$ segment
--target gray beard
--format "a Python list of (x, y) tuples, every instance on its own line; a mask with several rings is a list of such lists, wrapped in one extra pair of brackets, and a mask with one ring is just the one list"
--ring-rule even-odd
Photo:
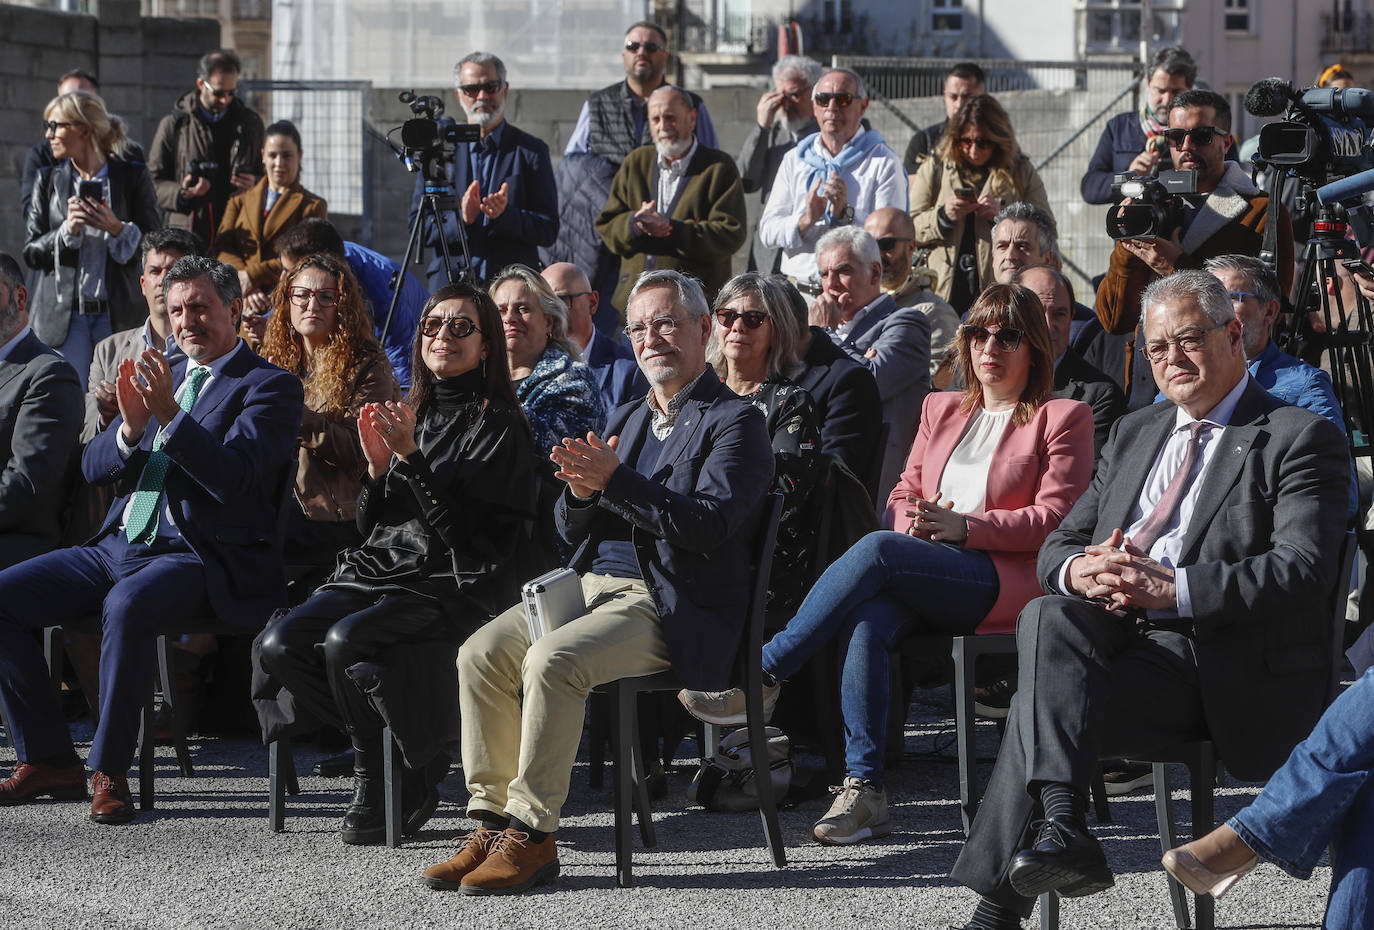
[(501, 106), (489, 111), (465, 110), (469, 123), (476, 125), (480, 128), (485, 128), (498, 120), (502, 117), (504, 106)]
[(662, 157), (671, 160), (681, 157), (690, 147), (692, 139), (690, 136), (685, 139), (671, 142), (667, 141), (657, 141), (655, 144), (658, 154)]
[(786, 117), (784, 113), (781, 120), (793, 137), (798, 136), (809, 121), (809, 118), (803, 117)]

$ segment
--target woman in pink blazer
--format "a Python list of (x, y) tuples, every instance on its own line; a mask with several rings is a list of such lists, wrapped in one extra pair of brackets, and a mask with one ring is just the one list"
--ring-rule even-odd
[[(967, 389), (927, 396), (918, 432), (901, 479), (888, 500), (887, 517), (892, 529), (869, 534), (827, 569), (808, 594), (794, 618), (763, 648), (766, 700), (776, 699), (777, 683), (800, 670), (807, 659), (832, 640), (840, 641), (842, 658), (841, 706), (846, 728), (846, 777), (830, 810), (812, 832), (824, 844), (851, 844), (890, 832), (882, 780), (889, 699), (889, 649), (911, 633), (960, 634), (1010, 631), (1021, 608), (1040, 592), (1035, 573), (1037, 550), (1089, 484), (1093, 467), (1093, 425), (1090, 408), (1079, 401), (1051, 399), (1054, 357), (1042, 305), (1032, 292), (1016, 285), (993, 285), (976, 300), (956, 343)], [(713, 723), (743, 722), (743, 700), (734, 693), (683, 692), (683, 700), (694, 714)]]

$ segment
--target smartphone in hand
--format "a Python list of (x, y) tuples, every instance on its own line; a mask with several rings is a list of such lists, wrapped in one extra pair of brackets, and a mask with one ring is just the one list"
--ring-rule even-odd
[(97, 180), (82, 180), (78, 182), (77, 196), (81, 199), (100, 202), (104, 202), (104, 182)]

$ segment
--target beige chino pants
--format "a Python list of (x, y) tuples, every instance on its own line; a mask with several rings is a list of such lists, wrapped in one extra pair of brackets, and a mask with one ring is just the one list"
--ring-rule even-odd
[(586, 574), (580, 578), (589, 613), (540, 638), (532, 647), (523, 604), (510, 608), (468, 638), (458, 655), (463, 767), (470, 795), (469, 811), (483, 810), (515, 817), (539, 831), (552, 832), (558, 827), (560, 810), (565, 801), (583, 725), (587, 695), (593, 687), (616, 679), (650, 674), (669, 669), (670, 663), (654, 605), (643, 580)]

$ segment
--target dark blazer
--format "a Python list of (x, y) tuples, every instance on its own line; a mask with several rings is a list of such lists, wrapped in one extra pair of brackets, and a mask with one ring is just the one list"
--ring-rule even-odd
[[(1331, 662), (1328, 599), (1338, 579), (1337, 557), (1348, 517), (1350, 469), (1345, 439), (1331, 422), (1304, 409), (1284, 405), (1251, 379), (1209, 464), (1177, 564), (1187, 568), (1201, 694), (1206, 721), (1221, 758), (1242, 780), (1266, 779), (1309, 732), (1324, 708)], [(1066, 560), (1126, 525), (1159, 450), (1175, 423), (1176, 407), (1162, 402), (1123, 417), (1114, 428), (1090, 487), (1041, 549), (1036, 570), (1046, 591), (1058, 591), (1058, 571)]]
[(246, 271), (254, 287), (269, 293), (276, 287), (281, 270), (281, 260), (277, 257), (275, 241), (277, 236), (308, 218), (327, 218), (327, 205), (325, 200), (310, 192), (298, 183), (284, 191), (268, 213), (264, 215), (269, 183), (264, 176), (254, 186), (230, 197), (219, 226), (215, 244), (218, 259), (240, 271)]
[(1114, 423), (1126, 413), (1126, 397), (1114, 381), (1085, 361), (1073, 348), (1069, 347), (1054, 370), (1053, 397), (1082, 401), (1091, 407), (1094, 426), (1094, 456), (1099, 458)]
[[(30, 322), (39, 338), (50, 346), (62, 346), (66, 341), (75, 294), (78, 251), (60, 245), (60, 230), (66, 218), (68, 201), (75, 189), (74, 170), (69, 160), (64, 160), (52, 167), (40, 169), (26, 217), (27, 237), (23, 254), (28, 266), (44, 273), (29, 301)], [(145, 234), (160, 227), (154, 188), (146, 166), (112, 156), (107, 159), (111, 208), (117, 217), (138, 227)], [(126, 263), (120, 264), (107, 256), (105, 276), (112, 332), (139, 326), (147, 318), (148, 309), (139, 287), (140, 268), (137, 249)]]
[(699, 278), (709, 301), (731, 276), (732, 258), (747, 238), (745, 199), (735, 162), (724, 152), (699, 144), (681, 181), (674, 205), (657, 204), (658, 211), (671, 219), (671, 231), (665, 238), (636, 233), (629, 222), (645, 201), (657, 201), (656, 169), (657, 149), (651, 145), (635, 149), (621, 165), (613, 181), (611, 194), (594, 225), (608, 248), (621, 259), (619, 279), (611, 302), (624, 318), (629, 293), (641, 273), (649, 269), (675, 269)]
[(30, 332), (15, 345), (8, 357), (0, 361), (0, 449), (5, 461), (0, 476), (0, 569), (48, 551), (57, 544), (68, 466), (77, 445), (82, 423), (83, 403), (80, 380), (72, 366)]
[(864, 484), (871, 499), (876, 496), (874, 460), (883, 453), (878, 446), (883, 419), (881, 402), (876, 381), (871, 371), (851, 358), (821, 328), (812, 326), (811, 338), (802, 361), (804, 367), (792, 380), (807, 391), (813, 401), (821, 432), (822, 453), (838, 456)]
[[(273, 609), (287, 603), (276, 525), (283, 471), (293, 457), (303, 409), (303, 388), (300, 379), (260, 358), (240, 342), (222, 369), (204, 388), (191, 415), (184, 416), (167, 433), (162, 450), (173, 460), (165, 481), (166, 498), (181, 536), (204, 565), (207, 597), (221, 621), (243, 627), (261, 626)], [(158, 425), (151, 420), (136, 450), (127, 461), (122, 460), (115, 440), (123, 421), (117, 417), (85, 447), (82, 466), (86, 479), (94, 484), (116, 483), (117, 496), (96, 538), (116, 529), (149, 455)], [(176, 385), (182, 382), (187, 364), (181, 361), (172, 368)]]
[[(476, 279), (481, 282), (492, 277), (509, 264), (518, 263), (541, 269), (538, 248), (552, 245), (558, 236), (559, 223), (557, 194), (548, 146), (542, 141), (506, 122), (500, 133), (491, 190), (481, 190), (484, 196), (496, 192), (504, 182), (509, 185), (506, 210), (493, 221), (481, 213), (475, 222), (465, 226)], [(444, 211), (442, 231), (427, 218), (422, 241), (434, 252), (427, 271), (431, 291), (448, 282), (439, 250), (440, 236), (448, 243), (455, 275), (465, 270), (457, 225), (459, 219), (456, 211)], [(460, 200), (472, 180), (469, 144), (460, 144), (449, 168), (454, 196)], [(409, 217), (412, 224), (419, 211), (424, 188), (424, 177), (417, 177)]]
[(585, 363), (592, 370), (597, 380), (607, 415), (624, 403), (642, 401), (650, 387), (641, 372), (630, 348), (595, 329), (584, 356)]
[[(758, 505), (771, 486), (774, 455), (762, 412), (735, 396), (709, 368), (697, 383), (660, 451), (653, 475), (645, 476), (622, 464), (603, 491), (590, 502), (579, 502), (565, 490), (555, 510), (558, 532), (574, 551), (569, 566), (583, 573), (591, 567), (599, 544), (616, 520), (628, 521), (641, 573), (655, 602), (673, 669), (687, 688), (715, 690), (731, 686), (743, 634), (751, 582), (751, 541)], [(619, 435), (622, 459), (636, 457), (650, 426), (648, 400), (618, 409), (608, 425), (607, 435)]]

